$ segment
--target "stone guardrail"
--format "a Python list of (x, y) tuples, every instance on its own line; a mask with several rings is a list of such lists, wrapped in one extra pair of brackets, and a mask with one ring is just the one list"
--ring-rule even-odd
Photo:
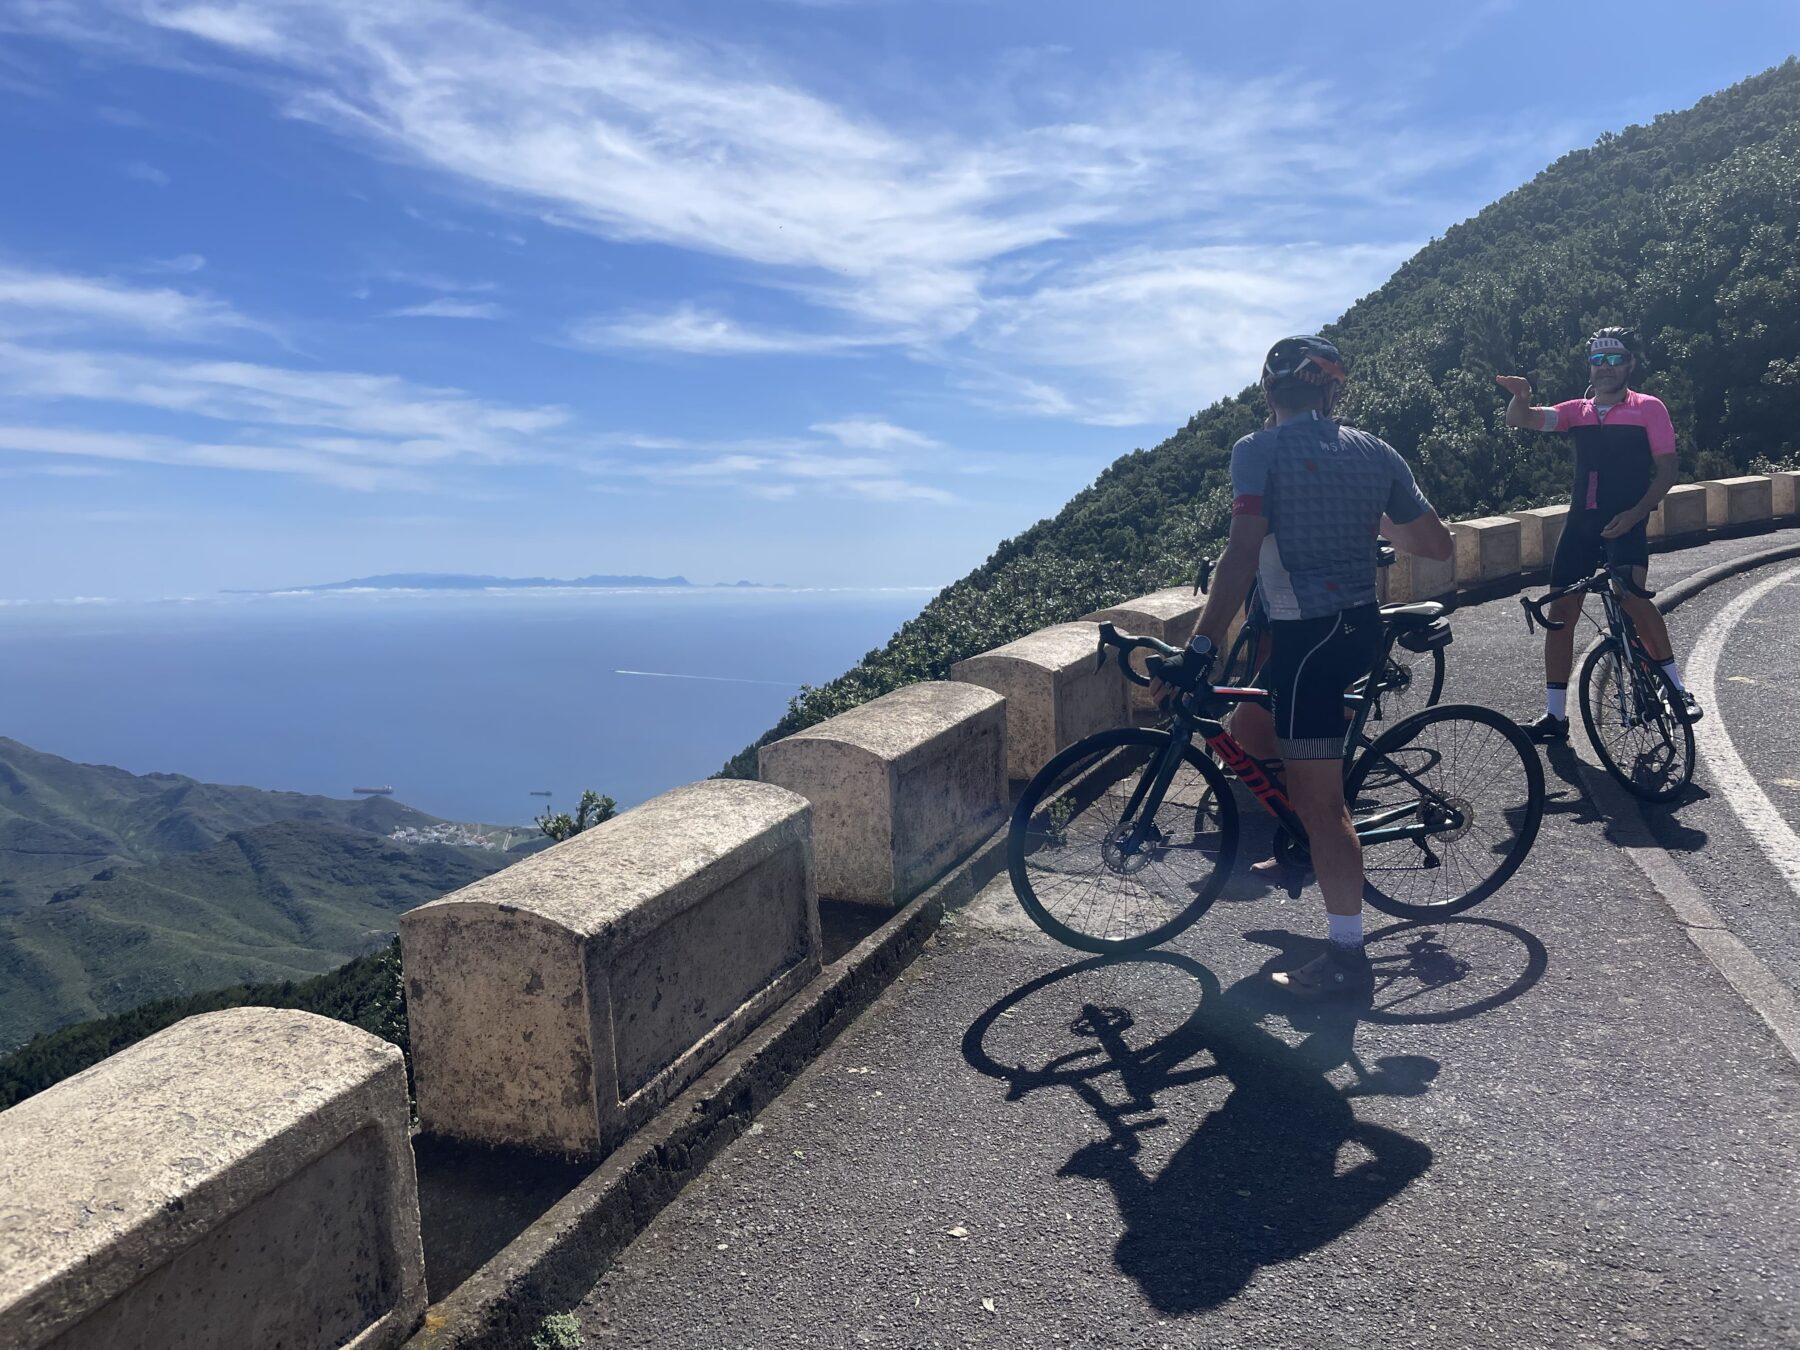
[(1058, 751), (1097, 730), (1124, 725), (1128, 721), (1127, 684), (1115, 661), (1097, 667), (1099, 627), (1094, 622), (1071, 622), (1042, 629), (982, 654), (954, 663), (951, 680), (979, 685), (998, 692), (1005, 700), (1008, 777), (1014, 781), (1028, 779)]
[(811, 808), (801, 796), (773, 784), (709, 779), (673, 790), (504, 870), (402, 915), (399, 929), (421, 1130), (459, 1140), (593, 1159), (614, 1147), (820, 969), (821, 944), (810, 837)]
[[(1134, 709), (1115, 663), (1095, 671), (1098, 621), (1185, 643), (1203, 602), (1179, 586), (1136, 598), (955, 663), (951, 681), (913, 685), (763, 748), (761, 783), (710, 780), (680, 788), (400, 919), (421, 1127), (450, 1137), (591, 1158), (612, 1148), (821, 969), (817, 895), (899, 905), (1004, 820), (1005, 779), (1025, 779), (1061, 748), (1096, 729), (1127, 724)], [(103, 1345), (146, 1299), (176, 1299), (186, 1345), (212, 1344), (190, 1330), (212, 1317), (243, 1345), (262, 1343), (276, 1324), (291, 1344), (386, 1345), (417, 1320), (423, 1296), (414, 1191), (397, 1054), (353, 1029), (302, 1014), (244, 1010), (193, 1018), (0, 1115), (0, 1345)], [(1384, 601), (1431, 599), (1541, 571), (1555, 551), (1568, 508), (1551, 506), (1455, 523), (1449, 562), (1401, 557), (1380, 575)], [(1800, 471), (1677, 486), (1649, 520), (1651, 537), (1672, 542), (1797, 516)]]
[(992, 690), (971, 684), (931, 681), (907, 686), (760, 749), (759, 777), (796, 793), (810, 802), (816, 887), (822, 897), (886, 906), (901, 905), (991, 834), (1008, 812), (1005, 700)]
[(425, 1311), (424, 1271), (404, 1065), (399, 1049), (343, 1022), (291, 1010), (243, 1008), (191, 1016), (0, 1114), (0, 1345), (12, 1350), (113, 1350), (226, 1350), (279, 1345), (305, 1350), (398, 1346)]

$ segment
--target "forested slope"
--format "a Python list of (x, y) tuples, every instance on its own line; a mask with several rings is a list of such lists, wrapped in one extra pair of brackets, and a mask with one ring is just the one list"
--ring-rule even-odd
[[(1504, 429), (1494, 373), (1526, 373), (1546, 400), (1578, 396), (1585, 384), (1578, 348), (1585, 335), (1602, 324), (1633, 324), (1646, 340), (1649, 372), (1636, 383), (1670, 405), (1687, 477), (1725, 476), (1800, 455), (1800, 64), (1793, 60), (1700, 102), (1563, 157), (1526, 184), (1430, 244), (1327, 329), (1351, 360), (1352, 380), (1342, 416), (1390, 441), (1414, 463), (1422, 486), (1446, 518), (1554, 502), (1567, 492), (1567, 448), (1553, 438), (1519, 436)], [(1230, 445), (1262, 422), (1254, 388), (1210, 406), (1159, 446), (1122, 456), (1059, 512), (1000, 545), (986, 563), (939, 594), (884, 647), (829, 685), (805, 689), (760, 745), (914, 680), (944, 678), (953, 662), (1043, 626), (1192, 576), (1195, 559), (1223, 539)], [(755, 776), (754, 746), (730, 761), (724, 774)]]

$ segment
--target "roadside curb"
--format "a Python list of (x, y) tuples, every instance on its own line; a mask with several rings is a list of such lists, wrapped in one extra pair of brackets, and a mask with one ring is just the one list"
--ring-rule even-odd
[(793, 996), (762, 1025), (482, 1267), (426, 1310), (423, 1325), (404, 1345), (404, 1350), (508, 1350), (529, 1345), (544, 1316), (567, 1310), (582, 1299), (628, 1245), (710, 1160), (745, 1132), (758, 1114), (909, 966), (952, 909), (964, 905), (1005, 867), (1007, 830), (1005, 822), (984, 843)]
[[(1725, 923), (1676, 860), (1657, 840), (1641, 805), (1603, 771), (1577, 757), (1576, 762), (1586, 791), (1611, 824), (1620, 848), (1662, 900), (1690, 940), (1733, 989), (1767, 1025), (1793, 1062), (1800, 1067), (1800, 1000)], [(1702, 570), (1657, 593), (1655, 603), (1664, 614), (1722, 581), (1800, 556), (1800, 541), (1752, 553)]]

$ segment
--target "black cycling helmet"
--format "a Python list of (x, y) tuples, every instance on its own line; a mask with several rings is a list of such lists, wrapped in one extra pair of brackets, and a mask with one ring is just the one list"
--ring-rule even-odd
[(1317, 336), (1299, 335), (1282, 339), (1269, 349), (1262, 372), (1262, 381), (1267, 387), (1286, 379), (1294, 378), (1311, 385), (1330, 388), (1341, 387), (1347, 380), (1344, 359), (1335, 344)]

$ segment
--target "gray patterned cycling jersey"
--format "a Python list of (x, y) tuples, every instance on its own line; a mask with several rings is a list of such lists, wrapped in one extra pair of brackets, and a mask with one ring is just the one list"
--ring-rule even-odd
[(1398, 525), (1414, 520), (1430, 508), (1405, 461), (1391, 446), (1374, 436), (1314, 415), (1245, 436), (1232, 448), (1233, 515), (1261, 515), (1270, 528), (1262, 546), (1258, 578), (1269, 615), (1274, 620), (1313, 619), (1377, 600), (1374, 540), (1384, 513)]

